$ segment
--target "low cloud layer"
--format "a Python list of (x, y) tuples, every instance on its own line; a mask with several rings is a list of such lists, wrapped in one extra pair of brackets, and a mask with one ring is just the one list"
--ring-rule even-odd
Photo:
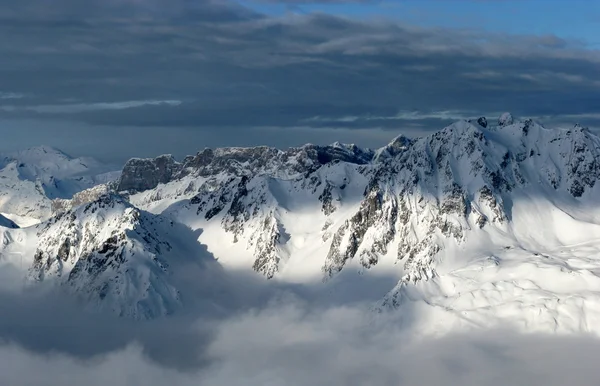
[[(598, 375), (596, 359), (600, 353), (600, 340), (590, 335), (524, 335), (513, 331), (468, 327), (450, 334), (424, 334), (424, 326), (431, 325), (413, 302), (405, 302), (396, 310), (375, 313), (372, 303), (383, 296), (397, 278), (350, 274), (341, 275), (326, 287), (316, 283), (299, 285), (265, 281), (253, 275), (231, 271), (215, 280), (224, 290), (215, 289), (214, 297), (198, 296), (198, 302), (213, 302), (220, 307), (190, 307), (186, 312), (155, 321), (135, 322), (102, 313), (83, 312), (80, 304), (61, 290), (35, 286), (26, 290), (8, 284), (19, 274), (4, 267), (0, 272), (3, 285), (0, 290), (0, 378), (4, 384), (59, 386), (67, 385), (164, 386), (221, 385), (242, 386), (286, 385), (290, 386), (321, 385), (336, 386), (389, 385), (502, 386), (507, 385), (552, 386), (593, 384)], [(195, 288), (191, 281), (183, 294), (189, 299)], [(196, 281), (199, 291), (204, 285)]]
[[(387, 130), (392, 138), (399, 131), (418, 129), (422, 133), (442, 127), (455, 117), (443, 113), (460, 111), (460, 116), (478, 116), (511, 110), (516, 116), (543, 117), (558, 123), (598, 126), (598, 92), (600, 88), (600, 53), (582, 43), (553, 36), (510, 35), (467, 29), (419, 28), (386, 20), (357, 20), (325, 14), (266, 16), (233, 2), (204, 0), (191, 2), (182, 0), (133, 2), (121, 0), (77, 2), (72, 0), (19, 2), (0, 0), (0, 53), (4, 59), (1, 69), (4, 81), (0, 93), (0, 119), (62, 122), (63, 127), (77, 127), (84, 123), (97, 127), (97, 142), (106, 127), (161, 127), (164, 135), (174, 128), (186, 128), (217, 139), (205, 141), (204, 146), (213, 146), (233, 137), (238, 143), (257, 144), (258, 131), (267, 128), (279, 128), (278, 137), (260, 137), (262, 143), (287, 146), (307, 142), (286, 135), (289, 128), (307, 127), (319, 130)], [(339, 139), (353, 141), (352, 133), (339, 132)], [(23, 123), (19, 126), (23, 133), (30, 127)], [(2, 134), (8, 130), (4, 122), (0, 127)], [(316, 140), (326, 142), (326, 134)]]
[[(84, 315), (64, 303), (51, 302), (14, 313), (0, 323), (0, 373), (5, 384), (24, 385), (29, 384), (55, 386), (83, 384), (90, 385), (246, 385), (407, 385), (483, 385), (496, 386), (515, 384), (548, 386), (593, 384), (598, 376), (596, 359), (600, 353), (600, 341), (593, 337), (585, 336), (520, 335), (507, 331), (473, 331), (438, 337), (418, 337), (404, 322), (406, 309), (387, 314), (372, 314), (363, 306), (335, 306), (316, 311), (300, 300), (288, 297), (268, 305), (219, 320), (202, 318), (191, 321), (171, 320), (134, 326), (114, 319)], [(12, 299), (1, 295), (0, 306), (5, 312)]]

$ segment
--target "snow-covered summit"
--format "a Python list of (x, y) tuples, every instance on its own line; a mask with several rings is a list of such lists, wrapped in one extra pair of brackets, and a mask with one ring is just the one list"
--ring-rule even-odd
[(391, 158), (396, 156), (407, 149), (411, 145), (413, 140), (409, 138), (404, 135), (400, 135), (395, 137), (391, 142), (376, 151), (374, 159), (376, 161), (381, 161), (384, 159)]
[(514, 119), (511, 113), (507, 112), (504, 112), (498, 119), (498, 125), (500, 126), (504, 126), (511, 125), (514, 123)]
[(11, 162), (16, 162), (21, 176), (24, 178), (34, 181), (39, 178), (43, 179), (47, 179), (51, 177), (58, 178), (63, 178), (75, 175), (82, 175), (100, 166), (97, 161), (90, 158), (74, 158), (55, 148), (47, 146), (39, 146), (7, 154), (0, 157), (4, 160), (1, 162), (5, 165)]
[(120, 196), (113, 194), (106, 194), (91, 202), (65, 211), (27, 231), (28, 241), (37, 245), (33, 256), (24, 256), (32, 261), (28, 276), (31, 280), (57, 284), (82, 299), (91, 309), (106, 309), (123, 316), (139, 319), (145, 319), (171, 314), (181, 307), (184, 301), (180, 289), (184, 284), (180, 279), (181, 270), (196, 269), (198, 273), (216, 266), (213, 260), (196, 241), (191, 230), (166, 218), (148, 213), (135, 208)]
[(108, 173), (110, 169), (91, 158), (74, 158), (57, 149), (47, 146), (39, 146), (24, 150), (0, 155), (0, 212), (37, 219), (47, 219), (51, 214), (51, 200), (58, 198), (70, 198), (77, 192), (118, 177), (115, 173)]

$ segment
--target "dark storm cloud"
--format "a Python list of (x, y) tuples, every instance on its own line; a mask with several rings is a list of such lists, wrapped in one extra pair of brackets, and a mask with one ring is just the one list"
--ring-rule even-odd
[(255, 128), (294, 127), (398, 130), (408, 128), (434, 130), (455, 119), (509, 111), (521, 115), (597, 124), (600, 84), (600, 53), (575, 42), (552, 36), (512, 36), (481, 31), (415, 28), (384, 21), (360, 21), (323, 14), (266, 17), (236, 4), (213, 0), (143, 0), (80, 1), (62, 0), (57, 2), (1, 0), (0, 15), (0, 75), (3, 81), (0, 91), (0, 117), (67, 120), (105, 126), (186, 127), (207, 131), (218, 129), (225, 139), (234, 133), (256, 138)]

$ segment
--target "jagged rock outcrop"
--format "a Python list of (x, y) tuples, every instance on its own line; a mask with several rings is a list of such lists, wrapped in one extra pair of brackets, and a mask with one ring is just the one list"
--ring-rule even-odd
[(501, 126), (506, 126), (511, 125), (514, 123), (514, 119), (511, 113), (506, 112), (501, 115), (498, 120), (498, 125)]
[(208, 177), (224, 174), (232, 176), (254, 176), (258, 174), (288, 177), (310, 173), (324, 165), (336, 162), (345, 162), (362, 165), (367, 164), (372, 160), (374, 154), (372, 150), (360, 148), (354, 145), (335, 144), (328, 146), (306, 145), (284, 151), (268, 147), (206, 149), (193, 156), (186, 157), (181, 164), (177, 162), (170, 156), (162, 156), (155, 159), (133, 159), (127, 162), (122, 172), (117, 191), (140, 192), (155, 188), (159, 184), (163, 184), (189, 176), (198, 177)]
[[(506, 148), (504, 143), (491, 140), (483, 129), (466, 122), (458, 122), (431, 136), (417, 140), (401, 152), (393, 161), (374, 166), (374, 172), (358, 212), (340, 227), (334, 237), (323, 269), (327, 276), (339, 272), (349, 260), (357, 258), (365, 268), (376, 263), (378, 258), (384, 255), (392, 241), (398, 243), (398, 259), (404, 262), (406, 280), (417, 280), (435, 276), (435, 257), (450, 242), (461, 244), (472, 229), (490, 226), (503, 228), (507, 223), (507, 216), (503, 201), (516, 189), (539, 183), (523, 177), (541, 172), (548, 178), (542, 184), (567, 191), (575, 198), (581, 197), (587, 189), (593, 188), (595, 180), (599, 177), (598, 159), (600, 155), (598, 138), (578, 127), (571, 130), (547, 130), (530, 120), (509, 124), (509, 120), (504, 120), (504, 132), (508, 138), (520, 138), (514, 147)], [(376, 229), (378, 237), (365, 238), (366, 229)], [(549, 158), (555, 161), (549, 164), (543, 160)], [(388, 211), (377, 210), (387, 205)]]
[(486, 128), (487, 128), (488, 124), (486, 117), (481, 117), (477, 119), (477, 122), (481, 127)]
[(362, 149), (354, 145), (345, 145), (337, 143), (330, 146), (307, 145), (297, 148), (291, 148), (285, 151), (267, 147), (240, 148), (207, 149), (192, 157), (186, 157), (183, 168), (186, 173), (202, 176), (209, 176), (221, 173), (225, 173), (239, 176), (244, 175), (253, 175), (257, 173), (290, 176), (306, 173), (316, 169), (323, 165), (333, 162), (347, 162), (357, 164), (366, 164), (373, 158), (373, 151), (366, 149)]
[(72, 209), (74, 208), (97, 200), (104, 195), (109, 193), (114, 189), (108, 184), (101, 184), (89, 189), (87, 189), (75, 194), (71, 199), (56, 199), (52, 201), (52, 211), (55, 215)]
[(358, 212), (343, 224), (334, 236), (323, 270), (327, 276), (331, 276), (340, 271), (347, 260), (358, 254), (360, 258), (360, 262), (363, 267), (368, 268), (377, 263), (379, 256), (387, 254), (387, 247), (395, 235), (395, 229), (398, 212), (398, 205), (396, 199), (388, 194), (384, 194), (374, 188), (367, 195)]
[(135, 158), (128, 161), (123, 168), (118, 184), (117, 191), (121, 192), (124, 191), (142, 191), (155, 188), (157, 186), (168, 182), (181, 171), (182, 165), (175, 160), (173, 156), (169, 155), (163, 155), (153, 159), (143, 159)]
[(203, 259), (198, 250), (189, 251), (183, 248), (182, 236), (193, 237), (191, 231), (168, 219), (141, 211), (131, 205), (120, 196), (113, 194), (106, 194), (89, 203), (60, 213), (34, 228), (37, 247), (29, 273), (29, 278), (34, 281), (55, 282), (85, 301), (92, 309), (107, 309), (121, 316), (137, 319), (148, 319), (170, 314), (181, 306), (181, 298), (177, 283), (170, 280), (173, 270), (182, 259), (196, 259), (195, 264), (201, 264)]

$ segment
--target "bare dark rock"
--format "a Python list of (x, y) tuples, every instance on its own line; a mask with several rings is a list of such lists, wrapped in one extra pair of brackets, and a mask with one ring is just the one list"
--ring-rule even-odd
[(477, 122), (481, 127), (486, 128), (487, 128), (488, 123), (486, 117), (481, 117), (477, 119)]
[(168, 183), (181, 170), (182, 165), (176, 162), (174, 158), (170, 155), (165, 155), (152, 159), (132, 159), (127, 162), (124, 167), (116, 190), (120, 191), (139, 192), (152, 189), (162, 183)]

